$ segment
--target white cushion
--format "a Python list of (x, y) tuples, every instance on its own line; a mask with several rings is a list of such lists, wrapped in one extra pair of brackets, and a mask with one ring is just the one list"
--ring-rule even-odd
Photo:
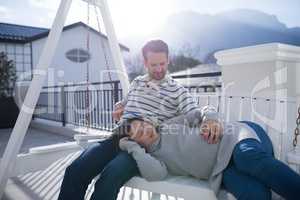
[[(125, 184), (126, 186), (139, 189), (167, 195), (185, 198), (190, 199), (198, 199), (213, 200), (217, 200), (213, 190), (210, 189), (207, 181), (199, 180), (191, 177), (179, 176), (168, 176), (164, 181), (158, 181), (150, 182), (140, 177), (134, 177)], [(236, 200), (233, 196), (224, 190), (221, 190), (218, 196), (218, 199), (227, 200)]]

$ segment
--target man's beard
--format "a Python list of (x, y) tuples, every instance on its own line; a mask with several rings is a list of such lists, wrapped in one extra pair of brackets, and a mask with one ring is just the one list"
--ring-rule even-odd
[(156, 80), (160, 80), (164, 78), (166, 74), (166, 72), (162, 72), (162, 73), (157, 74), (159, 73), (153, 73), (151, 74), (151, 78)]

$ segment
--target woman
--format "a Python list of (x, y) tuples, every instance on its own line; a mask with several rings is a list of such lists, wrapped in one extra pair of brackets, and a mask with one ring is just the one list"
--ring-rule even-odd
[[(208, 180), (212, 189), (217, 193), (222, 182), (227, 190), (233, 194), (238, 200), (247, 199), (256, 199), (263, 200), (271, 199), (271, 189), (286, 199), (292, 200), (299, 199), (300, 195), (300, 176), (279, 160), (275, 159), (273, 155), (272, 145), (270, 140), (265, 132), (259, 125), (252, 122), (232, 122), (223, 124), (224, 130), (222, 138), (220, 142), (216, 144), (209, 144), (201, 137), (199, 137), (199, 123), (192, 124), (191, 121), (199, 116), (199, 109), (184, 116), (177, 117), (170, 120), (159, 127), (155, 128), (148, 122), (137, 119), (131, 120), (131, 126), (128, 137), (121, 139), (119, 145), (121, 149), (131, 154), (136, 161), (140, 172), (143, 177), (150, 181), (163, 180), (169, 173), (175, 175), (188, 175), (201, 179)], [(207, 120), (202, 120), (206, 123), (213, 118), (215, 113), (211, 112), (206, 112)]]

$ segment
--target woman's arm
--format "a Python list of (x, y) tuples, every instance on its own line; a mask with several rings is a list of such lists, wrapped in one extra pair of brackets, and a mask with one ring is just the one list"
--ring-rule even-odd
[(133, 156), (133, 157), (136, 161), (140, 172), (142, 177), (149, 181), (157, 181), (165, 179), (168, 174), (167, 168), (165, 164), (161, 161), (155, 158), (148, 153), (146, 153), (145, 149), (135, 142), (127, 138), (122, 138), (120, 141), (119, 145), (122, 150), (126, 151)]

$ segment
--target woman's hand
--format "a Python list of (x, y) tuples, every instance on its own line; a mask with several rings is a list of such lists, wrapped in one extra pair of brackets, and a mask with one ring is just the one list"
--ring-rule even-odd
[(219, 142), (223, 134), (223, 128), (221, 122), (220, 122), (217, 120), (206, 120), (201, 124), (200, 129), (200, 134), (203, 138), (205, 140), (210, 144), (215, 144)]

